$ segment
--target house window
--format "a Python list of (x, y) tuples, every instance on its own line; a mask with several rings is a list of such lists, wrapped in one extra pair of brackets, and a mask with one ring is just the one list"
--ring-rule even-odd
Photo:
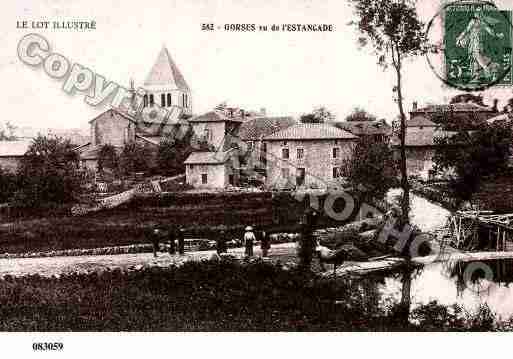
[(290, 175), (290, 173), (289, 168), (281, 168), (281, 174), (282, 178), (284, 178), (288, 179)]
[(207, 174), (203, 173), (205, 174), (201, 174), (201, 183), (203, 184), (207, 184), (208, 180)]
[(234, 186), (235, 182), (234, 181), (234, 175), (232, 174), (231, 173), (228, 177), (229, 184), (233, 186)]
[(204, 141), (205, 139), (207, 141), (212, 140), (212, 131), (209, 129), (204, 129)]
[(333, 158), (335, 158), (335, 159), (340, 157), (340, 149), (339, 147), (335, 147), (334, 149), (333, 147)]
[(299, 168), (297, 169), (296, 184), (299, 186), (303, 185), (305, 181), (305, 179), (306, 173), (305, 168)]
[(168, 93), (167, 96), (167, 105), (169, 108), (172, 104), (172, 98), (170, 93)]
[(342, 168), (340, 167), (333, 167), (333, 178), (337, 178), (342, 177)]
[(282, 145), (285, 146), (287, 146), (287, 141), (283, 141)]
[(289, 159), (289, 149), (287, 148), (283, 148), (282, 151), (282, 158), (285, 159)]
[(297, 159), (303, 159), (304, 157), (304, 149), (300, 148), (298, 149), (297, 150)]
[(161, 107), (165, 107), (166, 105), (166, 103), (165, 94), (161, 94)]
[(143, 106), (146, 107), (148, 106), (148, 96), (146, 93), (143, 97)]
[(154, 105), (154, 96), (155, 95), (151, 94), (149, 96), (149, 105), (152, 106)]

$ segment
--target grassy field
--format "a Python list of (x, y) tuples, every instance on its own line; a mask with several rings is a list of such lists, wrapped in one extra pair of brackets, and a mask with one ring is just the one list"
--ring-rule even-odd
[(417, 324), (412, 324), (399, 314), (397, 303), (390, 303), (386, 307), (379, 304), (380, 294), (374, 279), (332, 280), (322, 279), (309, 272), (283, 269), (279, 266), (265, 263), (241, 264), (234, 262), (189, 262), (180, 267), (160, 268), (156, 267), (127, 273), (118, 270), (79, 275), (73, 274), (55, 278), (32, 276), (17, 278), (4, 277), (0, 282), (0, 331), (360, 331), (435, 330), (495, 330), (499, 328), (493, 316), (485, 310), (475, 317), (467, 318), (452, 314), (450, 310), (435, 303), (416, 309), (412, 316)]

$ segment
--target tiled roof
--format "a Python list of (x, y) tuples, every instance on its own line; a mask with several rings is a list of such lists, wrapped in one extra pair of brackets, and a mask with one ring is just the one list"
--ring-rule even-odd
[(358, 136), (367, 135), (391, 135), (391, 127), (383, 120), (377, 120), (375, 121), (348, 121), (336, 122), (332, 123), (337, 127), (352, 133), (353, 134)]
[(153, 145), (157, 145), (157, 147), (160, 143), (162, 138), (161, 136), (145, 136), (138, 134), (135, 135), (135, 137), (140, 139), (144, 141)]
[(449, 104), (433, 105), (429, 105), (423, 108), (418, 109), (412, 112), (435, 112), (443, 111), (466, 112), (490, 112), (495, 111), (490, 107), (486, 106), (482, 106), (472, 102), (458, 102), (460, 103)]
[(192, 152), (189, 156), (184, 163), (187, 164), (222, 164), (226, 162), (228, 158), (227, 152), (217, 151), (219, 152), (207, 151), (200, 151), (196, 152)]
[[(435, 138), (446, 137), (450, 137), (458, 133), (455, 131), (431, 130), (429, 129), (424, 131), (406, 132), (405, 143), (406, 147), (429, 147), (436, 146)], [(398, 147), (400, 144), (399, 138), (395, 136), (392, 140), (391, 145), (394, 147)]]
[(295, 124), (297, 122), (291, 117), (256, 117), (258, 118), (253, 118), (246, 121), (240, 126), (238, 133), (239, 138), (245, 141), (255, 141), (279, 131), (289, 127)]
[(135, 118), (119, 110), (114, 108), (110, 108), (102, 113), (91, 120), (88, 122), (91, 123), (99, 119), (102, 119), (109, 116), (121, 120), (127, 120), (135, 123), (137, 122)]
[(406, 126), (409, 127), (437, 127), (437, 124), (436, 124), (425, 117), (423, 116), (418, 115), (406, 122)]
[(24, 155), (29, 148), (32, 142), (31, 140), (25, 140), (21, 141), (0, 141), (0, 157), (20, 157)]
[(266, 140), (305, 140), (328, 139), (336, 139), (353, 140), (358, 138), (358, 137), (344, 130), (338, 128), (330, 124), (320, 123), (299, 123), (264, 138)]
[(169, 54), (167, 48), (163, 47), (160, 52), (156, 61), (146, 79), (143, 86), (150, 87), (158, 87), (175, 88), (184, 91), (190, 91), (190, 90), (183, 76)]
[(230, 117), (219, 111), (211, 111), (204, 114), (194, 117), (189, 120), (189, 122), (223, 122), (228, 121), (239, 122), (243, 122), (241, 118), (237, 117)]

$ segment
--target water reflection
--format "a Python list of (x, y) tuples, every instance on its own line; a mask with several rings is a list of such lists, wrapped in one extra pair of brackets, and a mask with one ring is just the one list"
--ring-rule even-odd
[(476, 312), (481, 305), (487, 304), (493, 312), (497, 314), (499, 318), (506, 319), (513, 316), (513, 285), (513, 260), (495, 260), (478, 262), (435, 263), (425, 267), (386, 276), (379, 286), (380, 291), (385, 301), (393, 301), (407, 305), (410, 311), (423, 304), (427, 304), (434, 300), (441, 304), (449, 306), (456, 303), (470, 312)]

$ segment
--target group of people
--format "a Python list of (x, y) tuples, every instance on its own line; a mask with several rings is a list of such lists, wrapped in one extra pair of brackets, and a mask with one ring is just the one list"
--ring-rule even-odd
[[(177, 250), (181, 256), (185, 251), (184, 229), (180, 226), (165, 226), (157, 225), (152, 229), (148, 229), (145, 234), (153, 246), (153, 253), (154, 257), (157, 257), (157, 253), (160, 249), (160, 243), (166, 243), (167, 241), (169, 254), (176, 254)], [(253, 250), (254, 244), (257, 240), (257, 236), (260, 241), (262, 253), (262, 257), (267, 257), (271, 246), (270, 235), (266, 232), (264, 230), (256, 232), (251, 225), (245, 228), (245, 232), (243, 238), (243, 244), (245, 248), (245, 257), (249, 258), (253, 256)], [(225, 229), (221, 228), (217, 234), (216, 232), (216, 249), (218, 254), (227, 253), (227, 234)], [(178, 248), (176, 248), (176, 243), (178, 243)]]
[[(179, 254), (183, 255), (185, 252), (185, 248), (184, 229), (179, 226), (170, 226), (166, 228), (163, 226), (157, 226), (152, 229), (146, 231), (146, 236), (153, 245), (153, 253), (154, 257), (157, 257), (157, 253), (161, 242), (167, 242), (169, 246), (168, 249), (169, 254), (175, 254), (177, 250)], [(178, 242), (178, 248), (176, 248), (176, 242)]]

